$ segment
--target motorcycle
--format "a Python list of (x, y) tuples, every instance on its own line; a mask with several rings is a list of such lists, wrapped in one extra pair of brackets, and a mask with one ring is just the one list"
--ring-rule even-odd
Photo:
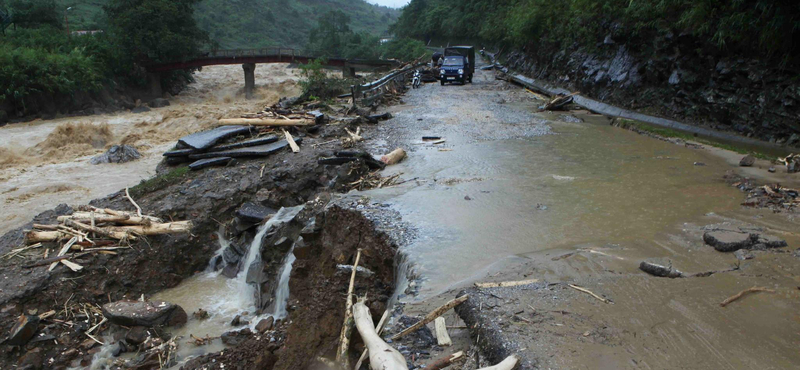
[(412, 82), (412, 88), (414, 88), (415, 89), (420, 87), (421, 83), (421, 74), (419, 70), (415, 70), (413, 75)]

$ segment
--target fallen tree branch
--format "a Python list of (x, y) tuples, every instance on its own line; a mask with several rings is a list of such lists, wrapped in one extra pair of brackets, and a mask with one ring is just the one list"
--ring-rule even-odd
[(611, 303), (613, 302), (608, 299), (604, 298), (592, 292), (587, 289), (571, 284), (567, 285), (572, 288), (590, 295), (601, 301), (605, 303)]
[(152, 235), (157, 235), (179, 233), (185, 233), (190, 232), (193, 225), (192, 221), (176, 221), (174, 222), (158, 224), (141, 225), (119, 226), (113, 226), (107, 227), (101, 230), (107, 230), (113, 233), (119, 233), (143, 235), (143, 236)]
[[(379, 321), (378, 325), (376, 327), (376, 331), (379, 335), (382, 333), (385, 323), (389, 316), (390, 311), (387, 309), (384, 313)], [(359, 370), (363, 362), (366, 358), (369, 350), (365, 348), (362, 353), (353, 370)]]
[(424, 317), (423, 319), (395, 335), (390, 339), (396, 340), (417, 330), (434, 320), (438, 317), (447, 311), (460, 304), (464, 302), (469, 298), (469, 294), (464, 295), (456, 298), (448, 302), (444, 305), (437, 308)]
[(349, 342), (353, 327), (354, 322), (353, 315), (353, 293), (356, 274), (361, 254), (361, 249), (358, 249), (354, 264), (354, 268), (351, 274), (347, 295), (346, 308), (344, 318), (344, 322), (340, 334), (339, 341), (339, 345), (336, 356), (336, 362), (342, 365), (345, 369), (349, 369), (350, 365), (348, 353), (349, 347)]
[(447, 331), (445, 319), (440, 316), (434, 320), (436, 336), (437, 338), (437, 344), (440, 346), (448, 346), (452, 345), (452, 341)]
[(440, 370), (445, 368), (451, 365), (456, 362), (463, 360), (465, 357), (463, 351), (459, 351), (457, 352), (440, 358), (425, 367), (426, 370)]
[(69, 226), (74, 227), (78, 229), (90, 232), (113, 239), (124, 240), (126, 239), (131, 240), (137, 239), (132, 235), (127, 232), (118, 230), (113, 230), (113, 228), (105, 228), (93, 227), (70, 219), (66, 219), (64, 223)]
[(142, 211), (140, 207), (133, 199), (130, 195), (129, 190), (126, 186), (125, 192), (126, 196), (126, 197), (134, 206), (136, 208), (138, 217), (142, 217)]
[(726, 299), (722, 302), (720, 304), (721, 307), (724, 307), (729, 304), (741, 298), (748, 293), (763, 292), (775, 293), (775, 290), (770, 289), (762, 287), (754, 287), (743, 290), (737, 294)]
[(539, 281), (539, 279), (528, 279), (530, 280), (513, 281), (497, 282), (475, 283), (476, 288), (484, 288), (505, 287), (511, 287), (531, 284), (535, 283)]

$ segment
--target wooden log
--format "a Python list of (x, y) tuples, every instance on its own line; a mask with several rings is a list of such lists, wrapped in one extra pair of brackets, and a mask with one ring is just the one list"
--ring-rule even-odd
[(398, 163), (403, 160), (406, 156), (406, 152), (402, 148), (398, 148), (388, 154), (381, 157), (381, 161), (388, 165), (392, 165)]
[[(58, 256), (60, 257), (65, 255), (69, 250), (74, 243), (77, 242), (77, 237), (73, 237), (63, 246), (57, 255)], [(58, 262), (54, 262), (49, 265), (48, 271), (51, 271), (57, 266)]]
[[(105, 213), (110, 215), (121, 216), (128, 216), (132, 219), (135, 217), (139, 217), (137, 214), (128, 212), (109, 209), (104, 209), (93, 207), (89, 208), (96, 212), (100, 212)], [(164, 221), (158, 217), (143, 215), (141, 217), (152, 222), (159, 223), (163, 223)]]
[[(113, 223), (125, 225), (146, 225), (150, 223), (161, 223), (163, 222), (159, 219), (154, 220), (154, 218), (144, 216), (140, 217), (134, 215), (122, 214), (115, 215), (103, 213), (94, 213), (94, 219), (96, 223)], [(68, 219), (79, 222), (86, 223), (91, 220), (91, 212), (76, 212), (71, 215), (65, 216), (60, 216), (57, 218), (59, 222), (64, 222)]]
[(32, 224), (33, 228), (36, 229), (42, 230), (57, 231), (58, 229), (59, 225), (52, 225), (36, 224)]
[(296, 143), (294, 139), (291, 134), (287, 131), (283, 130), (284, 133), (287, 141), (291, 149), (294, 153), (298, 153), (300, 150), (299, 146)]
[(465, 359), (463, 351), (460, 351), (440, 358), (425, 367), (425, 370), (440, 370), (445, 368), (461, 360)]
[[(379, 335), (382, 333), (385, 323), (389, 316), (390, 311), (387, 309), (384, 313), (379, 321), (378, 325), (376, 327), (376, 331)], [(359, 370), (368, 353), (368, 349), (365, 348), (362, 353), (353, 370)]]
[(219, 125), (241, 125), (264, 126), (309, 126), (315, 124), (314, 120), (304, 119), (290, 119), (268, 118), (234, 118), (230, 119), (221, 119), (218, 121)]
[(177, 222), (143, 225), (115, 226), (104, 227), (103, 229), (113, 233), (124, 233), (142, 235), (146, 236), (149, 235), (156, 235), (180, 233), (189, 233), (194, 224), (190, 221), (175, 221)]
[(25, 240), (28, 243), (51, 242), (57, 241), (67, 236), (67, 234), (63, 232), (59, 231), (39, 231), (33, 230), (26, 233)]
[(134, 240), (137, 238), (124, 230), (111, 230), (111, 228), (106, 228), (92, 227), (82, 223), (68, 219), (64, 221), (66, 225), (90, 232), (93, 232), (99, 235), (114, 239), (123, 240), (127, 239), (130, 240)]
[(65, 259), (58, 261), (62, 264), (63, 264), (75, 272), (79, 271), (83, 269), (83, 266), (80, 265), (76, 263), (70, 261), (66, 259)]
[(353, 306), (353, 315), (356, 327), (369, 352), (370, 366), (371, 369), (389, 370), (407, 370), (408, 368), (405, 359), (402, 354), (382, 340), (382, 338), (376, 332), (371, 315), (363, 300), (361, 300)]
[(479, 288), (483, 288), (506, 287), (511, 287), (531, 284), (536, 283), (540, 280), (538, 279), (530, 279), (526, 280), (514, 281), (496, 282), (480, 283), (475, 283), (475, 286)]
[(456, 298), (448, 302), (444, 305), (439, 307), (428, 314), (423, 319), (395, 335), (390, 339), (396, 340), (417, 330), (424, 326), (454, 307), (455, 307), (464, 302), (468, 299), (469, 295), (467, 294)]
[(349, 347), (349, 341), (352, 331), (354, 322), (353, 317), (353, 295), (354, 285), (357, 269), (361, 254), (361, 249), (358, 249), (354, 265), (349, 284), (343, 325), (340, 333), (339, 342), (339, 346), (337, 350), (336, 362), (342, 365), (345, 369), (349, 369), (350, 365), (348, 353)]
[(443, 317), (439, 317), (434, 320), (437, 340), (438, 346), (448, 346), (452, 345), (452, 341), (447, 331), (445, 319)]
[(511, 355), (496, 365), (479, 369), (477, 370), (512, 370), (516, 365), (519, 359), (516, 355)]

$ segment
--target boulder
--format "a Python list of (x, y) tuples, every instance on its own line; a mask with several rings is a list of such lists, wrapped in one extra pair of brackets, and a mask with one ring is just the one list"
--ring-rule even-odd
[(105, 317), (112, 323), (124, 326), (142, 326), (146, 327), (161, 326), (179, 326), (185, 324), (188, 318), (184, 309), (177, 305), (171, 303), (160, 301), (118, 301), (103, 305), (102, 310)]
[(740, 160), (739, 166), (745, 167), (749, 167), (753, 165), (755, 162), (755, 157), (754, 157), (751, 155), (747, 155)]
[(39, 370), (43, 368), (43, 363), (44, 357), (41, 348), (34, 348), (26, 353), (19, 359), (18, 364), (19, 366), (15, 369), (22, 369)]
[(170, 104), (170, 103), (167, 99), (159, 98), (158, 98), (153, 100), (148, 103), (148, 106), (152, 108), (159, 108), (163, 107), (171, 105)]
[(225, 344), (230, 346), (234, 346), (239, 344), (245, 340), (254, 333), (248, 328), (237, 331), (232, 331), (224, 333), (221, 337), (221, 341)]
[(95, 165), (109, 163), (123, 163), (135, 160), (141, 158), (141, 155), (135, 147), (128, 145), (113, 145), (107, 152), (92, 158), (91, 163)]
[(263, 320), (259, 321), (255, 328), (258, 333), (263, 333), (272, 329), (274, 325), (274, 318), (271, 316)]
[(7, 344), (20, 346), (26, 344), (35, 334), (38, 328), (39, 320), (39, 316), (21, 315), (12, 328), (6, 341)]

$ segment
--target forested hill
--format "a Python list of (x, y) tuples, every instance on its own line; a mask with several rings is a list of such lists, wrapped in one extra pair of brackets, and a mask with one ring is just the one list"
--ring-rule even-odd
[[(281, 46), (301, 48), (306, 45), (311, 29), (315, 27), (319, 17), (333, 10), (340, 10), (350, 16), (350, 27), (357, 32), (366, 32), (376, 35), (386, 34), (389, 25), (395, 22), (400, 13), (397, 9), (369, 4), (363, 0), (201, 0), (197, 6), (195, 14), (199, 26), (223, 49)], [(74, 8), (68, 12), (71, 29), (101, 29), (104, 23), (102, 8), (108, 0), (59, 0), (64, 9), (70, 6)]]

